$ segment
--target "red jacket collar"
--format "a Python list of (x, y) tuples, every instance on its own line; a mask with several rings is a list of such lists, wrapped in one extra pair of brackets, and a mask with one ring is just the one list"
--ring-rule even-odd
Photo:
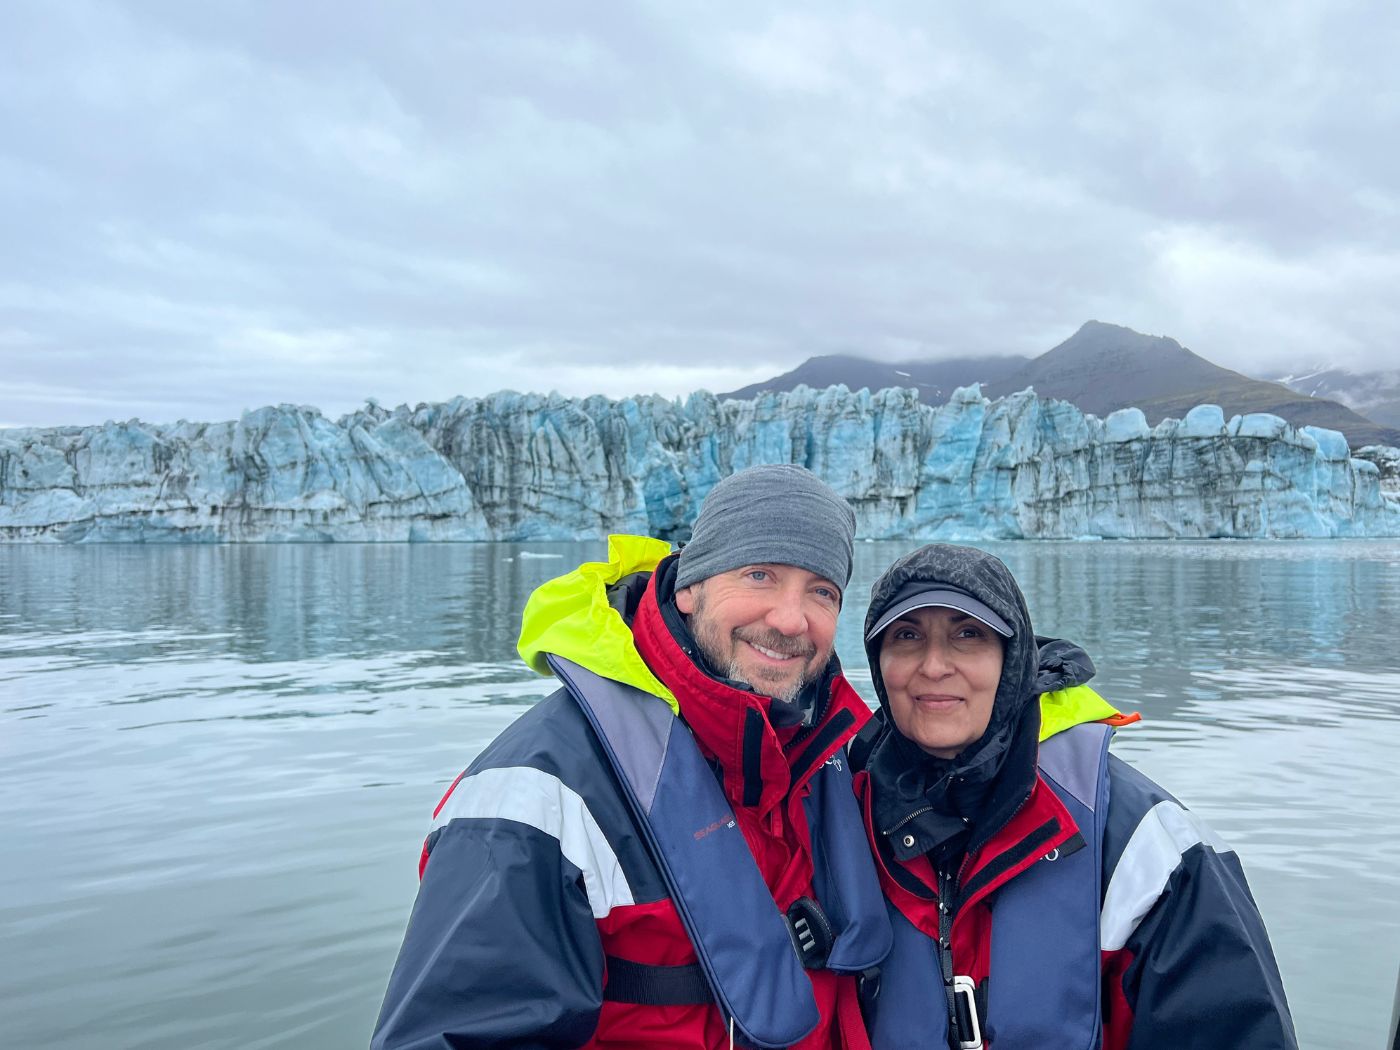
[[(1030, 796), (1006, 825), (964, 862), (958, 877), (959, 910), (976, 903), (1056, 849), (1066, 844), (1079, 833), (1078, 825), (1051, 788), (1038, 775)], [(937, 918), (929, 902), (936, 899), (936, 880), (932, 865), (924, 854), (899, 862), (881, 848), (880, 835), (871, 819), (871, 787), (868, 773), (862, 771), (855, 776), (855, 790), (864, 812), (867, 831), (880, 879), (888, 899), (915, 925), (929, 935), (937, 938)]]
[(682, 718), (691, 729), (704, 755), (719, 765), (724, 792), (732, 805), (754, 806), (764, 814), (802, 784), (870, 718), (870, 711), (840, 674), (833, 676), (825, 709), (818, 724), (802, 732), (798, 726), (775, 730), (768, 718), (769, 697), (723, 684), (701, 669), (682, 649), (666, 624), (658, 604), (657, 581), (661, 573), (653, 573), (632, 625), (635, 644), (647, 665), (677, 698)]

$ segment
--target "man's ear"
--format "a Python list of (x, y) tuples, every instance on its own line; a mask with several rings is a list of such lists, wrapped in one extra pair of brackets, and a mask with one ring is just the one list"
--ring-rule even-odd
[(694, 611), (696, 601), (694, 591), (698, 584), (693, 584), (686, 587), (676, 590), (674, 594), (675, 605), (682, 614), (689, 615)]

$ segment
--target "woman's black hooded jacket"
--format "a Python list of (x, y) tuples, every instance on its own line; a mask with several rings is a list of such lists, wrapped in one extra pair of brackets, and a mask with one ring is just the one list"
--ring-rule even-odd
[(955, 865), (961, 856), (978, 848), (1001, 828), (1030, 793), (1035, 782), (1040, 716), (1037, 698), (1041, 692), (1088, 681), (1094, 668), (1084, 651), (1066, 642), (1045, 640), (1045, 667), (1023, 594), (1007, 567), (994, 556), (974, 548), (939, 543), (918, 549), (895, 562), (874, 584), (864, 630), (867, 635), (882, 615), (912, 585), (949, 585), (974, 596), (1003, 618), (1013, 633), (1004, 643), (1003, 666), (988, 727), (981, 738), (951, 760), (930, 756), (895, 728), (879, 666), (879, 637), (865, 642), (880, 711), (852, 751), (852, 764), (869, 772), (874, 827), (898, 861), (928, 852), (938, 866)]

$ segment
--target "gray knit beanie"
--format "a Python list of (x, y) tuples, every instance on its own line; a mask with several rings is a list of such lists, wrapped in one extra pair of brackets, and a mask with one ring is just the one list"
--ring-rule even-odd
[(677, 589), (744, 565), (764, 563), (798, 566), (828, 579), (844, 590), (852, 572), (855, 514), (847, 502), (813, 473), (799, 466), (784, 464), (752, 466), (719, 481), (706, 497), (694, 525), (691, 540), (681, 549), (675, 583)]

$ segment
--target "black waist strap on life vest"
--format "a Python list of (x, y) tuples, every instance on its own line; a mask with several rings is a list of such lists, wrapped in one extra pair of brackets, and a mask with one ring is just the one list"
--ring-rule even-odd
[(697, 963), (672, 966), (640, 963), (612, 956), (606, 956), (607, 981), (603, 990), (603, 1000), (638, 1005), (699, 1005), (713, 1002), (714, 998), (701, 966)]
[[(710, 1003), (714, 998), (701, 966), (697, 963), (671, 966), (641, 963), (612, 956), (606, 956), (607, 981), (603, 991), (604, 1001), (643, 1005), (693, 1005)], [(794, 946), (806, 969), (822, 968), (835, 941), (830, 924), (819, 904), (809, 897), (801, 897), (789, 909), (786, 918)]]

